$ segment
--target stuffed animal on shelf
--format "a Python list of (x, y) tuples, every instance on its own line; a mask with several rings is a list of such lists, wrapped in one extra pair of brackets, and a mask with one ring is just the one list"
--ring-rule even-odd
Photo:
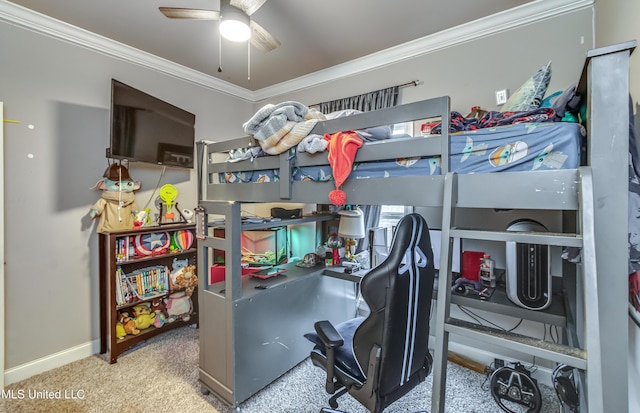
[(127, 334), (122, 323), (123, 322), (117, 321), (116, 324), (116, 337), (119, 339), (124, 338)]
[(144, 304), (139, 304), (133, 307), (133, 312), (135, 324), (137, 329), (142, 330), (147, 328), (151, 326), (154, 322), (155, 317), (156, 313), (151, 310), (151, 305), (148, 303), (142, 303)]
[(174, 257), (171, 274), (171, 288), (174, 290), (185, 290), (187, 296), (191, 296), (198, 283), (198, 280), (195, 265), (188, 265), (189, 263), (188, 259), (181, 260)]
[(119, 317), (119, 321), (122, 325), (125, 333), (127, 334), (136, 335), (140, 333), (140, 331), (136, 326), (135, 321), (131, 318), (130, 318), (128, 313), (126, 312), (122, 312)]
[(134, 223), (134, 229), (138, 229), (142, 227), (151, 223), (150, 214), (150, 208), (146, 208), (140, 211), (139, 211), (135, 214)]
[(172, 268), (172, 273), (176, 273), (177, 272), (183, 268), (189, 265), (189, 261), (188, 258), (183, 259), (175, 258), (173, 259)]
[(166, 322), (166, 317), (163, 313), (159, 312), (160, 313), (156, 313), (154, 318), (153, 325), (153, 326), (157, 328), (161, 328)]
[(186, 291), (180, 291), (175, 293), (170, 294), (169, 297), (165, 299), (165, 303), (167, 312), (167, 322), (173, 322), (178, 319), (186, 322), (190, 320), (190, 315), (193, 311), (193, 307), (191, 297), (186, 295)]
[(175, 289), (184, 289), (187, 296), (191, 296), (194, 290), (198, 283), (198, 280), (196, 272), (196, 265), (190, 265), (183, 268), (176, 273), (174, 278), (172, 273), (172, 282)]
[(129, 230), (134, 228), (134, 217), (138, 210), (133, 191), (140, 188), (140, 182), (134, 180), (130, 177), (126, 167), (114, 163), (105, 170), (103, 177), (92, 189), (98, 189), (102, 190), (102, 198), (90, 207), (90, 218), (101, 217), (97, 228), (97, 232), (107, 232), (123, 230)]
[(167, 320), (167, 316), (166, 311), (164, 300), (161, 298), (156, 298), (152, 300), (151, 307), (155, 314), (153, 325), (157, 328), (161, 328), (165, 324)]

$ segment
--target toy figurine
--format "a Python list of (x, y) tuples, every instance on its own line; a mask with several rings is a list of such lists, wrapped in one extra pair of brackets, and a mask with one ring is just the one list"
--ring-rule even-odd
[(91, 206), (90, 213), (91, 219), (100, 216), (100, 220), (97, 228), (97, 232), (106, 232), (124, 230), (129, 230), (134, 228), (134, 216), (138, 211), (133, 191), (140, 188), (140, 181), (134, 181), (130, 176), (126, 167), (114, 163), (107, 168), (102, 178), (92, 189), (99, 189), (103, 191), (101, 199)]
[(327, 241), (327, 246), (331, 249), (332, 253), (331, 264), (329, 265), (340, 265), (340, 257), (339, 250), (342, 246), (342, 239), (335, 233), (331, 233)]

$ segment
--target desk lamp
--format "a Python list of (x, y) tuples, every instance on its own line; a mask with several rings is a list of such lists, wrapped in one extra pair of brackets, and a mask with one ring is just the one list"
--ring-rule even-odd
[(348, 260), (352, 260), (355, 258), (351, 248), (356, 245), (356, 239), (365, 238), (364, 217), (363, 213), (359, 208), (351, 210), (339, 210), (340, 220), (338, 234), (339, 235), (345, 238), (345, 255)]

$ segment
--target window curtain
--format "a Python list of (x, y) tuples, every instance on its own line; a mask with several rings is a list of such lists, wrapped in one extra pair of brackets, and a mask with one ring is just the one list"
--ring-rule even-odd
[(365, 234), (365, 238), (358, 240), (356, 247), (356, 252), (365, 251), (369, 249), (369, 238), (368, 229), (377, 227), (379, 224), (379, 220), (381, 212), (381, 205), (366, 205), (360, 207), (364, 214), (364, 222), (367, 233)]
[[(318, 105), (320, 112), (327, 114), (332, 112), (349, 109), (355, 109), (363, 112), (383, 109), (397, 105), (399, 88), (400, 86), (391, 87), (363, 94), (321, 103)], [(364, 214), (365, 228), (373, 228), (378, 226), (381, 210), (381, 205), (359, 205)], [(369, 238), (367, 233), (364, 238), (357, 241), (356, 252), (366, 251), (369, 246)]]
[(364, 112), (381, 109), (397, 105), (399, 86), (394, 86), (388, 88), (359, 95), (335, 100), (318, 104), (320, 112), (326, 114), (337, 111), (348, 109), (356, 109)]

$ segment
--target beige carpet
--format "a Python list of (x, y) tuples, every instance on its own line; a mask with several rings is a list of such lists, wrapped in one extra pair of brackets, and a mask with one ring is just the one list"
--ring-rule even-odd
[[(116, 364), (109, 364), (104, 356), (96, 355), (7, 386), (0, 399), (0, 411), (13, 413), (106, 412), (138, 413), (165, 412), (228, 412), (228, 408), (213, 395), (203, 395), (198, 380), (198, 330), (193, 327), (184, 327), (160, 335), (121, 355)], [(247, 413), (318, 413), (322, 406), (327, 406), (328, 397), (324, 391), (324, 378), (322, 370), (313, 366), (307, 359), (263, 390), (242, 404), (241, 411)], [(484, 376), (450, 363), (448, 368), (446, 412), (468, 413), (502, 412), (487, 390)], [(429, 411), (430, 402), (431, 376), (426, 381), (400, 400), (390, 406), (384, 413)], [(541, 386), (543, 397), (542, 412), (556, 412), (560, 409), (552, 389)], [(340, 408), (350, 413), (366, 413), (365, 409), (349, 396), (339, 398)]]

